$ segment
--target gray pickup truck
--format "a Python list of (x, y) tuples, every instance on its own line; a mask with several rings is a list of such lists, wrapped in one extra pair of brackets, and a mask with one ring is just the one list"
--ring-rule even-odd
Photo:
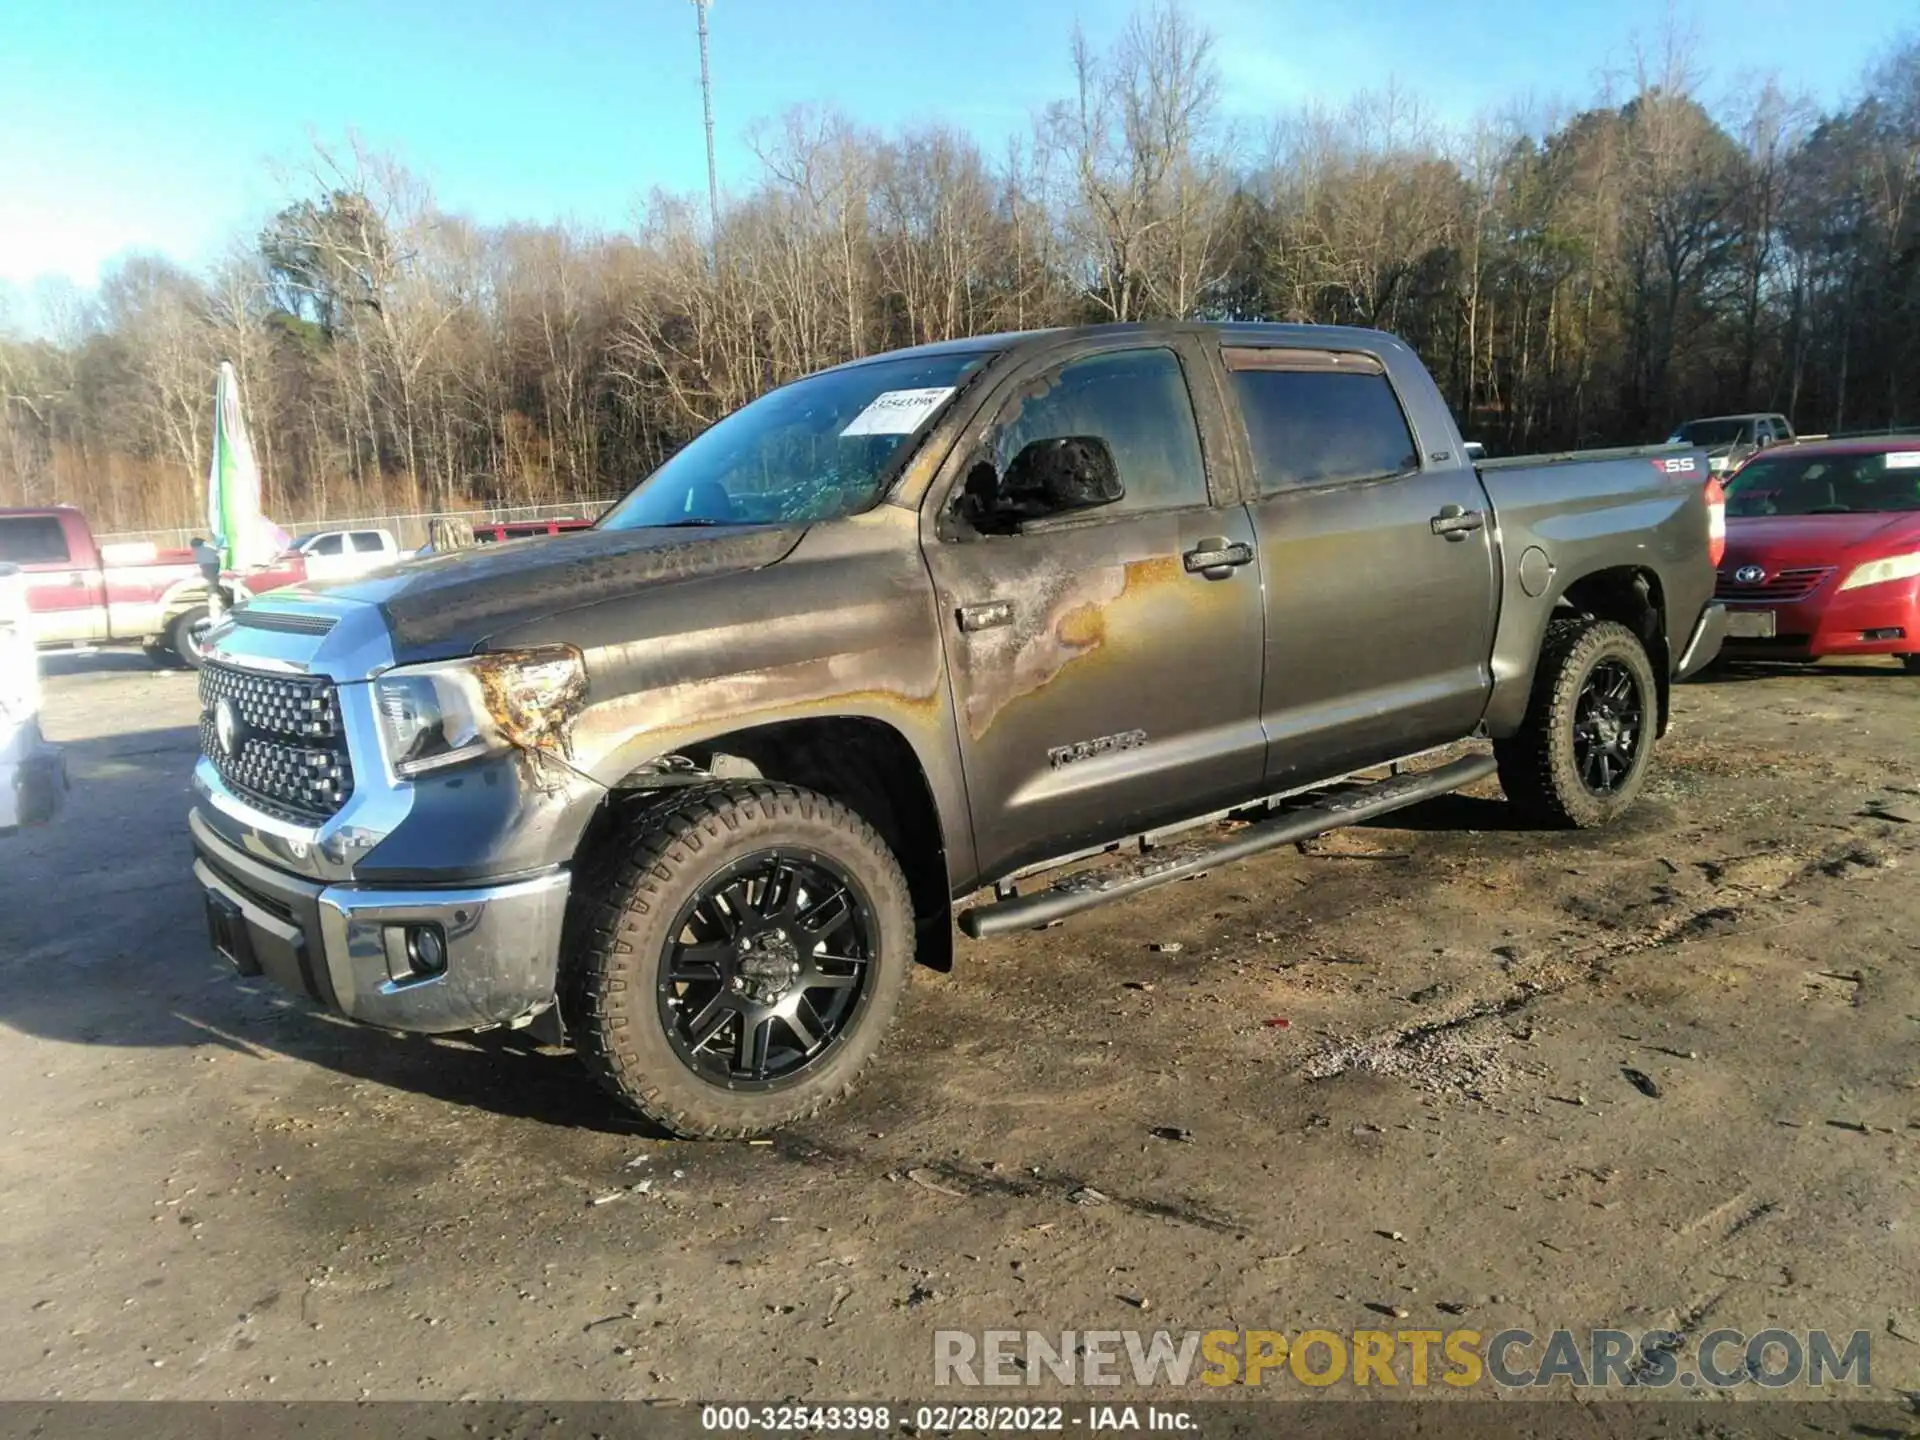
[[(876, 356), (791, 382), (719, 422), (662, 465), (591, 531), (409, 562), (363, 581), (277, 591), (237, 609), (209, 638), (191, 828), (214, 946), (235, 964), (370, 1025), (432, 1033), (519, 1025), (570, 1043), (620, 1100), (679, 1134), (738, 1137), (805, 1116), (847, 1091), (880, 1044), (913, 962), (951, 966), (954, 923), (970, 937), (1029, 927), (1498, 774), (1510, 800), (1541, 825), (1600, 825), (1633, 802), (1667, 718), (1669, 686), (1715, 658), (1725, 623), (1711, 596), (1724, 512), (1699, 452), (1664, 448), (1470, 464), (1443, 399), (1412, 351), (1387, 334), (1334, 328), (1183, 323), (987, 336)], [(1492, 751), (1401, 763), (1477, 735)]]

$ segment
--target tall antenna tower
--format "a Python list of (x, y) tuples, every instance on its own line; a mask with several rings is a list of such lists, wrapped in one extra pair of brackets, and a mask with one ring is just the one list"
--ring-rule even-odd
[(711, 246), (717, 265), (719, 231), (714, 129), (709, 58), (708, 13), (712, 0), (692, 0), (697, 13), (697, 17), (708, 178)]

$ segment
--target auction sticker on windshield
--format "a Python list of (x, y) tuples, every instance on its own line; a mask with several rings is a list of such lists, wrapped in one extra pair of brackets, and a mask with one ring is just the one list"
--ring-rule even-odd
[(1910, 451), (1906, 452), (1890, 452), (1885, 454), (1884, 459), (1885, 468), (1891, 470), (1920, 469), (1920, 451)]
[(954, 386), (885, 391), (878, 396), (841, 432), (842, 436), (909, 434), (918, 428), (954, 391)]

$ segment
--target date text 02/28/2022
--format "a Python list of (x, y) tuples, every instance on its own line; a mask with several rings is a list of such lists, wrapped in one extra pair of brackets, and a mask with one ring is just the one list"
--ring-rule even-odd
[(1105, 1404), (1067, 1407), (1060, 1405), (924, 1405), (898, 1408), (885, 1405), (740, 1405), (708, 1404), (700, 1409), (701, 1429), (719, 1434), (790, 1433), (877, 1433), (892, 1430), (896, 1417), (904, 1421), (910, 1412), (915, 1430), (945, 1433), (1039, 1433), (1075, 1431), (1094, 1434), (1134, 1431), (1181, 1432), (1197, 1428), (1193, 1417), (1184, 1409), (1155, 1405)]

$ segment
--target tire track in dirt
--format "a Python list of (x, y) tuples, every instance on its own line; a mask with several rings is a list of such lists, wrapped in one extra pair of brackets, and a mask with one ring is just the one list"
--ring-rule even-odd
[(874, 1178), (906, 1179), (924, 1189), (956, 1199), (994, 1198), (1059, 1203), (1090, 1211), (1109, 1207), (1140, 1217), (1183, 1224), (1224, 1235), (1241, 1236), (1248, 1227), (1230, 1216), (1199, 1205), (1124, 1193), (1103, 1180), (1104, 1191), (1080, 1176), (1050, 1170), (1042, 1174), (991, 1171), (945, 1159), (927, 1159), (903, 1171), (895, 1164), (879, 1165), (859, 1152), (817, 1141), (775, 1136), (774, 1149), (783, 1158), (808, 1167), (821, 1167), (838, 1176), (863, 1172)]
[(1543, 999), (1604, 977), (1623, 959), (1713, 936), (1748, 935), (1789, 923), (1807, 885), (1823, 887), (1897, 865), (1895, 850), (1912, 849), (1847, 837), (1812, 853), (1793, 847), (1696, 863), (1711, 889), (1685, 903), (1659, 886), (1641, 904), (1675, 904), (1670, 913), (1559, 953), (1533, 957), (1516, 950), (1507, 969), (1512, 983), (1492, 995), (1468, 996), (1443, 1016), (1383, 1028), (1324, 1048), (1301, 1063), (1293, 1073), (1310, 1083), (1357, 1072), (1406, 1079), (1430, 1090), (1462, 1090), (1474, 1097), (1491, 1069), (1494, 1053), (1512, 1039), (1500, 1022), (1527, 1011)]

